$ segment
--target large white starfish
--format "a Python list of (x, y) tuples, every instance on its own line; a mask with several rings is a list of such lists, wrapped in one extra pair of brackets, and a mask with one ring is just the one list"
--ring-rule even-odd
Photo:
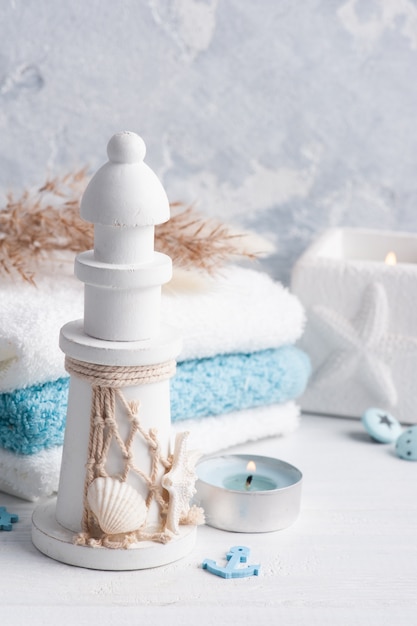
[(417, 353), (417, 340), (411, 337), (389, 332), (389, 306), (385, 289), (382, 284), (376, 282), (368, 285), (364, 292), (360, 308), (352, 320), (346, 319), (341, 313), (320, 305), (313, 306), (312, 311), (316, 323), (334, 349), (314, 374), (312, 384), (321, 386), (347, 382), (353, 376), (360, 380), (377, 401), (392, 406), (397, 403), (398, 397), (390, 366), (393, 356), (398, 353)]

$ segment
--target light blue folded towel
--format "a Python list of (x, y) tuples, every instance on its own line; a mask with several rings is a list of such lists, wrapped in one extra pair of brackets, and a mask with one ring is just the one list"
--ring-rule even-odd
[[(188, 360), (178, 363), (176, 376), (171, 380), (171, 415), (173, 423), (182, 420), (208, 417), (260, 406), (283, 403), (301, 396), (306, 386), (310, 372), (310, 363), (306, 354), (294, 346), (283, 347), (244, 354), (219, 355), (209, 358)], [(13, 392), (0, 394), (0, 447), (17, 453), (29, 455), (54, 446), (63, 445), (69, 378), (61, 378), (55, 381), (20, 389)]]
[(282, 403), (299, 397), (304, 391), (310, 372), (310, 362), (306, 354), (294, 346), (285, 346), (278, 349), (272, 349), (246, 354), (230, 354), (196, 360), (185, 361), (178, 364), (176, 375), (171, 384), (171, 403), (172, 421), (200, 418), (266, 405)]

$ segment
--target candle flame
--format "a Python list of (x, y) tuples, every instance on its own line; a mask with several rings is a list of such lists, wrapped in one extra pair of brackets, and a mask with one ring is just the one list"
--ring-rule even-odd
[(397, 261), (397, 258), (395, 253), (391, 251), (386, 256), (385, 260), (385, 264), (390, 265), (396, 265)]
[(249, 461), (246, 468), (248, 472), (255, 472), (256, 470), (256, 465), (254, 461)]

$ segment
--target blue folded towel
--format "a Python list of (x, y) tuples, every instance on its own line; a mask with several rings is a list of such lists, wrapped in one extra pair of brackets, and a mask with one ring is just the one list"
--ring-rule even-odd
[(171, 384), (171, 407), (172, 421), (207, 417), (255, 407), (282, 403), (299, 397), (304, 391), (310, 372), (310, 362), (306, 354), (294, 346), (285, 346), (278, 349), (272, 349), (246, 354), (228, 354), (204, 359), (184, 361), (178, 365), (176, 375)]
[[(209, 358), (189, 360), (178, 363), (176, 376), (171, 380), (171, 416), (173, 422), (217, 415), (254, 407), (286, 402), (299, 396), (304, 391), (310, 372), (310, 363), (306, 354), (294, 346), (283, 347), (244, 354), (219, 355)], [(22, 454), (32, 454), (53, 446), (62, 445), (65, 425), (69, 378), (61, 378), (55, 381), (29, 387), (9, 393), (0, 394), (0, 447)]]
[(69, 378), (62, 378), (53, 382), (37, 385), (7, 393), (0, 394), (0, 446), (8, 450), (24, 454), (32, 454), (53, 446), (62, 445), (65, 426)]

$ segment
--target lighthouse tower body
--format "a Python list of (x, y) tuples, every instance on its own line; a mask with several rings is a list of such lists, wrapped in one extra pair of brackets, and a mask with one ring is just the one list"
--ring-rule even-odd
[[(144, 141), (134, 133), (124, 132), (113, 136), (108, 145), (108, 162), (100, 168), (90, 182), (82, 198), (81, 217), (94, 224), (94, 249), (77, 255), (74, 274), (84, 283), (84, 319), (67, 323), (61, 330), (60, 346), (65, 354), (70, 378), (66, 429), (58, 495), (55, 508), (35, 512), (33, 539), (39, 549), (52, 557), (72, 564), (101, 569), (138, 569), (163, 564), (184, 556), (194, 545), (195, 529), (192, 525), (163, 529), (164, 520), (173, 513), (168, 493), (161, 485), (169, 468), (171, 449), (169, 384), (181, 346), (180, 338), (174, 329), (160, 324), (161, 286), (172, 278), (172, 263), (169, 257), (154, 250), (154, 226), (169, 220), (169, 203), (162, 185), (152, 170), (143, 161), (146, 151)], [(143, 507), (143, 523), (131, 533), (128, 521), (124, 522), (128, 532), (111, 535), (94, 507), (103, 509), (106, 499), (117, 494), (121, 506), (133, 508), (133, 517)], [(96, 540), (97, 530), (106, 540)], [(126, 536), (131, 543), (126, 550)]]

